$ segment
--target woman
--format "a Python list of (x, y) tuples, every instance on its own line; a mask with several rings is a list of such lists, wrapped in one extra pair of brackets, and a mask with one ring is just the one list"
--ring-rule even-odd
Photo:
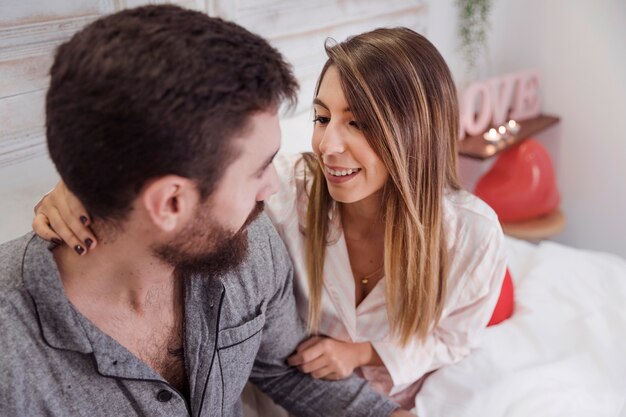
[[(406, 28), (374, 30), (326, 47), (328, 60), (321, 73), (314, 101), (313, 153), (289, 158), (278, 158), (275, 165), (282, 182), (280, 191), (267, 202), (267, 210), (292, 256), (296, 273), (295, 292), (301, 316), (306, 320), (313, 337), (302, 343), (288, 362), (317, 378), (342, 379), (355, 371), (410, 410), (425, 374), (461, 359), (477, 345), (497, 303), (506, 268), (502, 232), (494, 212), (477, 198), (460, 189), (456, 168), (456, 144), (459, 119), (456, 92), (448, 67), (434, 46), (422, 36)], [(77, 219), (72, 219), (67, 204), (79, 207), (74, 212), (85, 212), (74, 198), (57, 189), (56, 208), (45, 201), (33, 226), (40, 236), (51, 236), (47, 221), (68, 240), (67, 225), (81, 237), (87, 232)], [(82, 241), (92, 247), (96, 238), (90, 235), (91, 242)], [(56, 210), (68, 220), (60, 220)]]

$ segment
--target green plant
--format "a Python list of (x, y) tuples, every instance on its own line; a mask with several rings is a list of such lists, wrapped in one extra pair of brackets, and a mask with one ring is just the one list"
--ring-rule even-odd
[(489, 23), (488, 19), (492, 4), (492, 0), (456, 0), (456, 4), (459, 14), (459, 26), (458, 34), (460, 37), (460, 48), (466, 63), (468, 73), (474, 72), (477, 66), (477, 63), (483, 50), (486, 46), (487, 34), (489, 27)]

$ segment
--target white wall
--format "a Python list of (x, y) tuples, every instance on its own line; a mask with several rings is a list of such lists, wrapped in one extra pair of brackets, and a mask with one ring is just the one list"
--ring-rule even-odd
[[(626, 256), (626, 223), (623, 219), (626, 208), (626, 83), (626, 3), (622, 0), (569, 0), (495, 0), (488, 53), (479, 72), (479, 76), (488, 77), (527, 68), (538, 68), (543, 76), (543, 111), (561, 117), (561, 124), (538, 137), (553, 156), (562, 198), (562, 208), (568, 219), (566, 230), (554, 240), (577, 247), (606, 251)], [(457, 18), (453, 0), (439, 0), (429, 2), (428, 35), (445, 57), (458, 81), (463, 82), (463, 65), (458, 52), (455, 30)], [(472, 185), (475, 181), (476, 173), (489, 167), (470, 161), (462, 161), (461, 170)]]
[(525, 66), (538, 67), (543, 74), (544, 111), (562, 116), (558, 154), (553, 153), (562, 197), (562, 207), (568, 218), (567, 230), (555, 240), (575, 246), (612, 252), (626, 257), (626, 223), (623, 218), (626, 208), (626, 130), (623, 126), (626, 113), (626, 3), (621, 0), (592, 1), (538, 0), (511, 0), (506, 2), (498, 2), (494, 12), (491, 52), (493, 67), (503, 72)]

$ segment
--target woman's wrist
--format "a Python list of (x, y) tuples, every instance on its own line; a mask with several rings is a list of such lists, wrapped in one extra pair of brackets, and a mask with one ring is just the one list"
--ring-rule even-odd
[(356, 355), (358, 366), (367, 366), (369, 365), (374, 366), (378, 366), (382, 365), (382, 361), (370, 342), (365, 342), (361, 343), (355, 343), (356, 351)]

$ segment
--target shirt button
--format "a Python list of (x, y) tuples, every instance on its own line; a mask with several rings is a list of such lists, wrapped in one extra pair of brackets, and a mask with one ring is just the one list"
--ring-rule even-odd
[(161, 402), (166, 402), (170, 401), (172, 397), (172, 393), (170, 391), (166, 390), (162, 390), (158, 392), (157, 396), (157, 400)]

